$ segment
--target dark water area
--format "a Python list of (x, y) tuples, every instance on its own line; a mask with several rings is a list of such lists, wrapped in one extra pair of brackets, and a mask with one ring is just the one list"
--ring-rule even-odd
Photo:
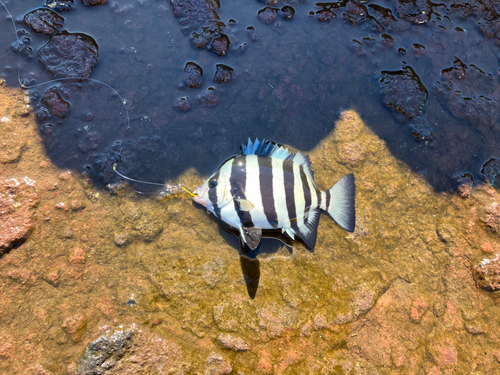
[[(198, 18), (181, 17), (183, 1), (111, 1), (95, 6), (85, 6), (78, 0), (70, 4), (71, 10), (57, 12), (64, 20), (52, 14), (36, 25), (53, 23), (56, 27), (36, 31), (22, 21), (28, 12), (43, 7), (43, 0), (5, 2), (18, 28), (19, 44), (6, 10), (0, 7), (0, 74), (11, 86), (19, 86), (17, 66), (21, 68), (21, 80), (27, 87), (55, 79), (85, 74), (114, 88), (125, 101), (130, 117), (130, 127), (120, 98), (109, 88), (94, 81), (64, 80), (30, 89), (31, 103), (37, 115), (39, 131), (51, 161), (60, 167), (90, 174), (95, 184), (107, 184), (118, 179), (111, 166), (119, 160), (119, 170), (131, 177), (156, 182), (175, 178), (188, 168), (194, 167), (204, 175), (210, 174), (248, 138), (266, 138), (308, 152), (332, 131), (341, 110), (354, 108), (369, 127), (385, 142), (396, 157), (421, 174), (439, 191), (455, 188), (458, 176), (468, 172), (477, 183), (485, 177), (493, 184), (500, 164), (495, 158), (500, 158), (499, 99), (500, 17), (493, 1), (449, 1), (439, 4), (421, 1), (383, 1), (320, 3), (305, 1), (283, 1), (270, 5), (257, 1), (222, 1), (219, 8), (211, 1), (190, 1)], [(75, 68), (63, 58), (54, 62), (46, 43), (61, 36), (78, 50), (70, 53), (87, 62), (84, 69), (47, 71), (51, 63)], [(199, 30), (200, 22), (212, 25), (211, 35), (189, 36)]]

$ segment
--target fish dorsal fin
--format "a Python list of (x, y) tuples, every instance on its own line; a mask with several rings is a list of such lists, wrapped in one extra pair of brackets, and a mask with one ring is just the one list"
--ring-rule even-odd
[(244, 244), (246, 244), (251, 250), (255, 250), (259, 244), (261, 240), (262, 236), (262, 229), (258, 227), (240, 227), (240, 232), (241, 238)]
[(311, 164), (309, 156), (303, 154), (299, 151), (298, 150), (297, 154), (290, 154), (290, 155), (287, 159), (287, 160), (291, 160), (303, 167), (304, 172), (308, 178), (310, 178), (313, 183), (314, 183), (314, 176), (313, 172), (311, 168)]
[(272, 141), (267, 140), (259, 141), (257, 138), (254, 143), (249, 138), (246, 144), (242, 144), (238, 150), (237, 155), (254, 155), (272, 157), (280, 159), (285, 160), (291, 157), (295, 156), (291, 151), (284, 147)]

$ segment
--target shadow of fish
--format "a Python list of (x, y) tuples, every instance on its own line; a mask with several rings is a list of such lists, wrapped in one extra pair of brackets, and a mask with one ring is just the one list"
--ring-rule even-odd
[(256, 139), (254, 143), (249, 139), (247, 143), (240, 146), (236, 155), (223, 162), (219, 169), (199, 187), (195, 191), (194, 201), (202, 205), (235, 234), (239, 237), (243, 252), (256, 249), (263, 237), (275, 238), (287, 242), (291, 240), (299, 240), (310, 250), (314, 249), (317, 238), (317, 229), (321, 211), (327, 212), (341, 227), (350, 232), (355, 230), (355, 180), (353, 174), (346, 175), (327, 191), (320, 191), (316, 187), (309, 157), (299, 152), (295, 154), (286, 148), (271, 141), (260, 141)]

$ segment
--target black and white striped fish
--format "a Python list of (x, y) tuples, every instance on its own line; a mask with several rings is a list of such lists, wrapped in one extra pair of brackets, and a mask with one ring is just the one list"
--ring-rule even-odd
[(345, 230), (353, 233), (355, 226), (355, 186), (353, 174), (346, 175), (329, 190), (324, 193), (316, 188), (309, 158), (300, 152), (294, 154), (289, 150), (271, 141), (253, 142), (249, 139), (247, 144), (242, 145), (235, 156), (224, 162), (218, 170), (199, 187), (195, 191), (194, 201), (204, 206), (220, 220), (236, 230), (240, 237), (240, 242), (253, 250), (259, 245), (264, 230), (287, 235), (291, 240), (300, 239), (310, 251), (316, 246), (317, 230), (321, 210), (325, 211)]

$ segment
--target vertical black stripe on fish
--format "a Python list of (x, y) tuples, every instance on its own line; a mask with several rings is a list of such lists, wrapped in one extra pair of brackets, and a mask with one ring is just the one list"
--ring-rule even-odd
[[(209, 198), (213, 206), (214, 212), (219, 219), (220, 217), (220, 209), (218, 206), (217, 191), (217, 187), (213, 187), (215, 188), (209, 188), (208, 193)], [(209, 179), (214, 179), (218, 182), (220, 170), (217, 170), (215, 174)]]
[(317, 208), (321, 208), (322, 202), (321, 191), (319, 190), (316, 191), (317, 196), (317, 200), (318, 204), (317, 203)]
[(326, 190), (325, 194), (326, 198), (325, 196), (325, 202), (326, 210), (328, 211), (330, 203), (331, 195), (330, 191), (328, 190)]
[[(308, 181), (307, 182), (307, 177), (305, 173), (302, 164), (300, 167), (300, 175), (303, 186), (304, 202), (305, 200), (304, 218), (307, 218), (310, 209), (311, 203), (311, 193)], [(307, 219), (303, 221), (307, 222)]]
[(249, 211), (242, 211), (237, 200), (242, 199), (246, 199), (245, 192), (247, 174), (246, 171), (246, 156), (242, 156), (234, 159), (232, 166), (230, 179), (231, 193), (234, 203), (234, 207), (240, 219), (241, 223), (244, 227), (253, 227), (254, 225), (252, 221), (251, 215)]
[(286, 203), (289, 220), (295, 222), (297, 217), (296, 212), (296, 207), (294, 195), (295, 195), (294, 190), (294, 178), (293, 161), (286, 160), (283, 164), (285, 193)]
[(266, 216), (267, 220), (272, 227), (276, 229), (277, 223), (277, 214), (275, 209), (275, 205), (273, 193), (273, 187), (272, 182), (273, 178), (272, 163), (272, 159), (269, 157), (259, 156), (258, 159), (259, 168), (260, 184), (260, 192), (262, 199), (263, 209)]

